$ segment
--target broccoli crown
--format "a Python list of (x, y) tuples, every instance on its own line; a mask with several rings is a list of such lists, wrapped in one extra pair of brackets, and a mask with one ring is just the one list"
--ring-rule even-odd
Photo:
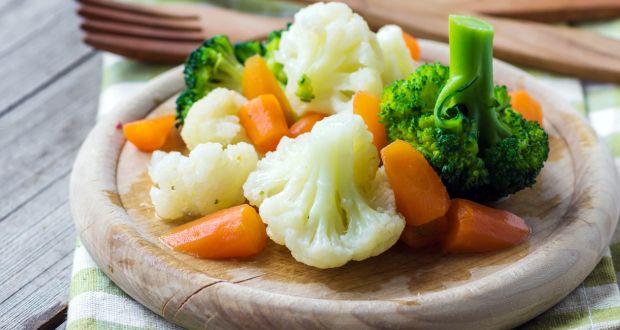
[(408, 79), (395, 81), (383, 90), (380, 117), (386, 128), (390, 140), (401, 139), (409, 142), (424, 155), (440, 176), (452, 198), (462, 197), (480, 201), (496, 200), (534, 184), (536, 178), (543, 166), (549, 151), (548, 136), (536, 122), (526, 120), (510, 107), (510, 98), (505, 86), (493, 86), (492, 52), (493, 28), (487, 23), (471, 17), (461, 16), (450, 16), (450, 68), (437, 64), (423, 64)]
[(486, 191), (479, 191), (478, 195), (485, 199), (490, 199), (494, 196), (502, 196), (516, 192), (535, 183), (535, 179), (548, 156), (549, 151), (548, 136), (544, 130), (539, 126), (537, 122), (525, 120), (522, 116), (510, 107), (510, 97), (504, 86), (495, 87), (493, 110), (497, 113), (499, 121), (505, 125), (512, 134), (501, 140), (492, 147), (485, 150), (483, 155), (484, 161), (489, 172), (489, 181), (493, 183)]
[(380, 117), (382, 122), (385, 126), (390, 140), (401, 139), (409, 142), (420, 151), (439, 174), (452, 197), (462, 196), (461, 191), (471, 191), (481, 186), (488, 184), (488, 172), (482, 159), (478, 156), (477, 129), (476, 123), (466, 118), (460, 132), (451, 132), (438, 127), (435, 122), (434, 111), (435, 104), (439, 93), (446, 83), (449, 71), (448, 67), (437, 63), (421, 65), (407, 80), (398, 80), (385, 88), (382, 95)]
[(466, 115), (468, 110), (462, 107), (452, 110), (464, 113), (459, 130), (452, 130), (440, 127), (436, 124), (434, 108), (440, 92), (447, 83), (449, 68), (440, 64), (423, 64), (408, 79), (396, 81), (384, 89), (381, 101), (380, 118), (386, 129), (390, 140), (400, 139), (407, 141), (423, 154), (441, 178), (452, 198), (463, 197), (481, 201), (496, 200), (534, 184), (536, 178), (548, 156), (549, 149), (547, 133), (535, 122), (526, 120), (510, 107), (510, 98), (505, 86), (495, 86), (489, 109), (496, 114), (500, 123), (510, 131), (510, 135), (491, 146), (484, 148), (479, 140), (480, 123)]
[(275, 52), (278, 50), (282, 34), (284, 32), (290, 27), (290, 24), (284, 29), (273, 31), (269, 34), (263, 44), (264, 51), (264, 55), (263, 55), (270, 70), (275, 76), (278, 81), (283, 85), (286, 85), (287, 81), (287, 77), (284, 71), (283, 65), (275, 60)]
[(263, 56), (265, 51), (263, 44), (259, 41), (247, 41), (245, 42), (241, 42), (234, 45), (234, 52), (237, 59), (240, 63), (244, 64), (247, 59), (255, 55), (259, 55)]
[(226, 36), (218, 35), (207, 40), (199, 47), (190, 54), (185, 64), (184, 75), (186, 88), (177, 99), (177, 123), (182, 124), (192, 104), (203, 97), (216, 87), (223, 87), (233, 90), (240, 91), (243, 71), (243, 65), (236, 59), (234, 47)]
[(534, 184), (536, 178), (548, 156), (548, 137), (544, 130), (535, 122), (526, 120), (510, 107), (510, 99), (505, 86), (495, 86), (488, 110), (496, 114), (498, 120), (504, 128), (508, 128), (510, 135), (491, 146), (483, 147), (479, 140), (481, 129), (493, 129), (493, 127), (480, 127), (479, 122), (468, 116), (467, 109), (461, 106), (452, 110), (464, 113), (458, 131), (439, 127), (436, 122), (434, 108), (438, 97), (448, 80), (448, 67), (438, 64), (424, 64), (405, 80), (399, 80), (386, 87), (382, 94), (380, 117), (390, 140), (400, 139), (407, 141), (423, 154), (439, 175), (446, 186), (452, 198), (462, 197), (480, 201), (496, 200)]

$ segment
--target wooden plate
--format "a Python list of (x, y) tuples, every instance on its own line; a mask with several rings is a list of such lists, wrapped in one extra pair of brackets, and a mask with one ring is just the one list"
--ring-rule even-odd
[[(145, 117), (154, 110), (158, 112), (173, 112), (172, 98), (183, 86), (180, 67), (153, 80), (144, 91), (121, 106), (113, 116), (99, 122), (84, 143), (75, 164), (71, 181), (71, 204), (76, 226), (83, 242), (101, 269), (127, 293), (156, 313), (175, 323), (191, 328), (213, 327), (218, 328), (369, 328), (488, 329), (514, 326), (534, 317), (555, 304), (580, 284), (596, 265), (609, 241), (619, 216), (620, 191), (617, 174), (607, 150), (581, 116), (564, 101), (529, 75), (498, 60), (495, 64), (496, 81), (513, 89), (526, 89), (543, 104), (546, 129), (550, 136), (551, 154), (535, 186), (522, 191), (498, 205), (526, 218), (533, 231), (529, 241), (515, 248), (497, 253), (462, 256), (446, 256), (430, 252), (413, 252), (399, 244), (380, 256), (335, 269), (319, 270), (294, 261), (287, 249), (270, 242), (264, 253), (254, 259), (221, 261), (201, 260), (168, 250), (157, 238), (175, 225), (158, 220), (148, 197), (149, 181), (147, 167), (150, 156), (125, 143), (121, 130), (115, 128), (117, 121), (125, 122)], [(448, 49), (445, 44), (421, 40), (424, 60), (448, 62)], [(166, 148), (174, 149), (180, 146), (171, 141)]]

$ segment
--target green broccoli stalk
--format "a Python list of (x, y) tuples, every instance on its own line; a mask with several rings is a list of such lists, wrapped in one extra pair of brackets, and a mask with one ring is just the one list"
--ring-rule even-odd
[(237, 91), (241, 91), (241, 85), (243, 70), (243, 65), (236, 59), (234, 48), (227, 36), (219, 35), (207, 40), (198, 48), (190, 54), (185, 64), (184, 75), (186, 88), (177, 99), (177, 124), (181, 125), (193, 103), (205, 96), (209, 92), (217, 87), (222, 87)]
[(491, 109), (491, 102), (493, 98), (493, 75), (492, 54), (494, 29), (490, 24), (472, 17), (451, 15), (449, 19), (450, 57), (450, 76), (438, 97), (434, 112), (437, 126), (449, 130), (461, 131), (462, 127), (463, 114), (461, 110), (466, 109), (468, 118), (478, 123), (480, 130), (479, 142), (484, 147), (494, 146), (502, 139), (510, 135), (508, 128), (498, 120), (496, 112)]
[(284, 32), (290, 27), (290, 23), (285, 29), (273, 31), (267, 36), (267, 38), (263, 44), (264, 50), (264, 55), (263, 55), (270, 70), (275, 76), (278, 81), (283, 85), (286, 85), (287, 81), (287, 77), (284, 71), (283, 65), (275, 60), (275, 52), (278, 50), (282, 34)]
[(315, 97), (312, 86), (310, 78), (305, 74), (303, 74), (299, 80), (298, 83), (298, 88), (295, 93), (295, 94), (302, 102), (306, 102), (307, 103), (312, 101)]
[(264, 55), (265, 50), (262, 43), (259, 41), (244, 41), (246, 42), (241, 42), (234, 45), (234, 52), (237, 59), (240, 63), (244, 64), (247, 59), (255, 55)]
[(407, 141), (421, 152), (438, 173), (453, 198), (462, 197), (480, 201), (496, 200), (532, 185), (543, 166), (548, 154), (548, 136), (536, 122), (526, 120), (511, 108), (509, 94), (504, 86), (493, 86), (492, 65), (492, 51), (493, 29), (486, 23), (470, 17), (450, 16), (450, 68), (437, 64), (424, 64), (405, 80), (398, 80), (385, 88), (382, 97), (380, 117), (386, 128), (390, 140), (400, 139)]

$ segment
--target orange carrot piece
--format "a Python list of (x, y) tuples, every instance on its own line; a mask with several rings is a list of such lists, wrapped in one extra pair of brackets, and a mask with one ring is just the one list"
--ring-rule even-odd
[(198, 257), (214, 259), (242, 257), (249, 257), (258, 254), (265, 248), (267, 239), (265, 226), (255, 209), (248, 204), (244, 204), (216, 212), (180, 226), (174, 229), (168, 234), (160, 238), (164, 243), (175, 250)]
[(387, 138), (384, 126), (379, 120), (380, 103), (380, 99), (371, 94), (366, 92), (360, 91), (355, 94), (353, 100), (353, 113), (362, 117), (373, 137), (373, 142), (379, 151), (380, 150), (387, 145)]
[(447, 191), (440, 178), (422, 154), (407, 142), (400, 140), (396, 140), (381, 150), (381, 156), (389, 182), (394, 192), (398, 211), (404, 216), (408, 225), (421, 225), (445, 215), (450, 206), (450, 199)]
[(416, 249), (432, 246), (441, 242), (448, 230), (448, 222), (446, 217), (444, 216), (419, 226), (412, 226), (406, 225), (401, 235), (401, 240), (410, 247)]
[(168, 115), (160, 117), (140, 120), (124, 124), (122, 127), (125, 138), (133, 144), (140, 150), (146, 152), (150, 152), (161, 148), (164, 144), (174, 125), (175, 119), (175, 115)]
[(315, 124), (327, 116), (326, 114), (310, 112), (304, 115), (289, 128), (289, 136), (293, 138), (305, 133), (310, 132)]
[(269, 69), (264, 59), (259, 55), (255, 55), (246, 60), (243, 73), (242, 84), (243, 95), (248, 99), (253, 99), (261, 95), (267, 94), (271, 94), (275, 96), (279, 102), (283, 110), (287, 124), (292, 125), (295, 120), (295, 115), (289, 102), (285, 94), (274, 75)]
[(523, 241), (531, 231), (523, 219), (507, 211), (491, 208), (468, 200), (460, 199), (454, 199), (447, 214), (448, 223), (450, 228), (443, 243), (445, 251), (452, 253), (472, 253), (493, 251), (510, 247), (517, 245)]
[(542, 110), (541, 105), (524, 90), (517, 90), (509, 93), (511, 100), (511, 104), (512, 108), (523, 116), (527, 120), (534, 121), (538, 122), (541, 127), (543, 126), (543, 121)]
[(420, 61), (420, 49), (416, 39), (411, 35), (405, 32), (403, 32), (403, 38), (412, 58), (416, 61)]
[(258, 151), (262, 154), (275, 150), (281, 138), (289, 133), (285, 118), (279, 103), (275, 96), (267, 94), (258, 97), (248, 102), (242, 106), (239, 112), (240, 121), (250, 139)]

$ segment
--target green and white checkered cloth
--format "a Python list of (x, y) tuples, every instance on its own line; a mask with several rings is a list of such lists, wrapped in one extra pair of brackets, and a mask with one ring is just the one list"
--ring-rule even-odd
[[(69, 301), (67, 329), (174, 329), (178, 328), (142, 306), (117, 287), (96, 265), (84, 247), (78, 242), (75, 253)], [(522, 329), (620, 329), (620, 297), (618, 276), (620, 272), (620, 231), (616, 231), (611, 245), (598, 265), (584, 282), (564, 300), (540, 316), (520, 327)], [(536, 76), (563, 96), (590, 119), (592, 126), (607, 143), (620, 171), (620, 86), (609, 84), (597, 84), (530, 71)], [(100, 100), (100, 116), (113, 110), (116, 104), (141, 88), (147, 80), (164, 71), (170, 67), (149, 65), (132, 61), (110, 54), (104, 54), (102, 92)], [(297, 9), (290, 5), (276, 5), (266, 0), (213, 0), (213, 2), (256, 12), (270, 11), (282, 14), (290, 14)], [(620, 19), (614, 22), (591, 24), (583, 27), (620, 39)], [(143, 0), (140, 2), (162, 2), (158, 0)]]

